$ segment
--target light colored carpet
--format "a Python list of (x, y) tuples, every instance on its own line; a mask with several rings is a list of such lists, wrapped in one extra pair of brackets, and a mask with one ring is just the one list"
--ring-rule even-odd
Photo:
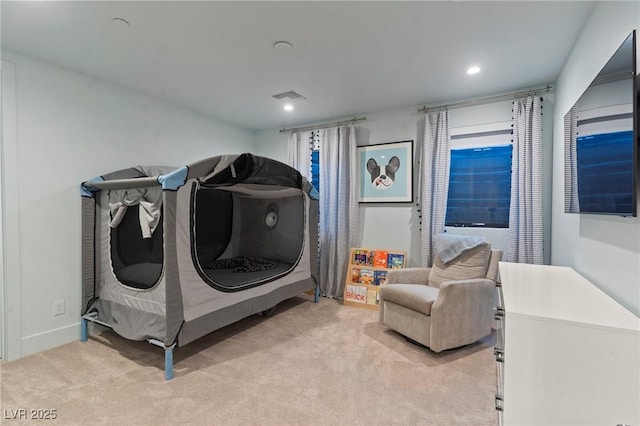
[[(340, 305), (337, 301), (322, 299), (318, 305), (300, 297), (281, 303), (272, 317), (253, 316), (202, 338), (175, 351), (175, 379), (165, 383), (163, 376), (164, 351), (145, 342), (127, 341), (109, 330), (94, 336), (86, 343), (76, 342), (1, 365), (1, 408), (5, 418), (8, 410), (24, 409), (57, 409), (56, 424), (119, 424), (302, 425), (497, 425), (497, 415), (493, 405), (496, 384), (493, 335), (473, 345), (437, 354), (408, 342), (401, 336), (377, 323), (377, 312)], [(2, 419), (2, 424), (12, 424), (17, 421)]]

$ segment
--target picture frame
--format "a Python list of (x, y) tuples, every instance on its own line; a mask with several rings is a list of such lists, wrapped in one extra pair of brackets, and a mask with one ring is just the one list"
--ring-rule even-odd
[(391, 142), (357, 147), (358, 203), (400, 203), (413, 201), (413, 140)]

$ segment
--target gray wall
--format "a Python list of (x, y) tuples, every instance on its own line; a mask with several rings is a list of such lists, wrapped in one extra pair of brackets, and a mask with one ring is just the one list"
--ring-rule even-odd
[(557, 81), (556, 92), (556, 108), (554, 116), (553, 197), (552, 230), (552, 264), (572, 267), (635, 314), (640, 316), (640, 218), (625, 218), (596, 215), (577, 215), (564, 213), (563, 117), (632, 30), (640, 28), (640, 2), (602, 2), (597, 4)]
[[(180, 165), (213, 155), (251, 151), (254, 145), (253, 132), (75, 73), (7, 51), (2, 51), (4, 137), (2, 148), (3, 197), (6, 225), (4, 239), (6, 278), (5, 286), (7, 329), (5, 355), (12, 359), (77, 339), (79, 335), (80, 293), (80, 206), (79, 183), (94, 176), (134, 165)], [(63, 315), (53, 316), (52, 303), (64, 299), (66, 311)]]

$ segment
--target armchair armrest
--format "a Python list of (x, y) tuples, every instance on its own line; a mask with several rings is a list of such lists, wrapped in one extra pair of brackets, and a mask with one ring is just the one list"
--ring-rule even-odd
[(474, 278), (476, 279), (454, 280), (445, 281), (441, 284), (440, 288), (438, 301), (441, 303), (447, 303), (444, 298), (459, 298), (463, 294), (469, 292), (473, 294), (473, 297), (477, 297), (484, 292), (489, 293), (493, 296), (493, 292), (495, 292), (495, 283), (493, 280), (486, 278)]
[(491, 332), (496, 287), (494, 281), (486, 278), (446, 281), (441, 284), (437, 299), (434, 303), (431, 310), (431, 325), (430, 348), (435, 352), (472, 343), (487, 335)]
[(395, 269), (389, 269), (386, 277), (385, 284), (395, 284), (399, 283), (406, 284), (420, 284), (427, 285), (431, 269), (432, 268), (416, 267), (411, 268)]

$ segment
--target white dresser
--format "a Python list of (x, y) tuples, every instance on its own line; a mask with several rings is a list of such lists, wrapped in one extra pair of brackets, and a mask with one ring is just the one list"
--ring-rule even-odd
[(498, 337), (495, 350), (498, 374), (498, 386), (496, 404), (502, 424), (509, 425), (581, 425), (615, 426), (622, 424), (640, 426), (640, 319), (570, 268), (566, 267), (519, 264), (500, 262), (501, 283), (498, 311)]

